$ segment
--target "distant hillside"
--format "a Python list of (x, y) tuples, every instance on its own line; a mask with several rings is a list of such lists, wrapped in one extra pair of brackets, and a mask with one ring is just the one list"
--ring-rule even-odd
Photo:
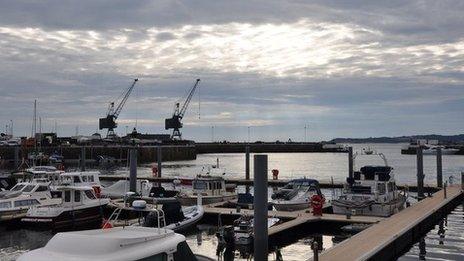
[(433, 140), (437, 140), (441, 143), (447, 143), (445, 144), (454, 143), (464, 143), (464, 134), (454, 135), (443, 135), (431, 134), (429, 135), (415, 135), (411, 136), (391, 137), (380, 137), (358, 138), (336, 138), (330, 141), (332, 142), (341, 143), (404, 143), (413, 142), (419, 139)]

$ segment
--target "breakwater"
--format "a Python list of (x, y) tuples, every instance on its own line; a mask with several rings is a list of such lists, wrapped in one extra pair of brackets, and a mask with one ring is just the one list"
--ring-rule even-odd
[(307, 142), (298, 143), (294, 142), (260, 142), (250, 143), (242, 142), (244, 143), (218, 142), (210, 142), (206, 143), (196, 143), (195, 146), (197, 154), (220, 153), (244, 153), (247, 147), (249, 147), (251, 153), (287, 153), (298, 152), (302, 153), (321, 152), (346, 152), (346, 149), (341, 147), (324, 145), (323, 143)]

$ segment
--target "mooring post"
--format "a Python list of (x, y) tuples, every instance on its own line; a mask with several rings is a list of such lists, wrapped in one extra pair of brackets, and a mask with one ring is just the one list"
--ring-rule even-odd
[(267, 224), (268, 212), (267, 208), (268, 190), (268, 179), (267, 175), (268, 171), (268, 155), (254, 155), (254, 222), (253, 226), (254, 232), (254, 260), (259, 260), (268, 261), (268, 229)]
[(20, 149), (20, 147), (19, 146), (15, 146), (14, 151), (14, 166), (15, 170), (19, 167)]
[(349, 175), (348, 175), (350, 179), (353, 179), (354, 175), (354, 170), (353, 153), (353, 149), (352, 147), (348, 147), (348, 167)]
[(461, 190), (464, 190), (464, 172), (461, 172)]
[[(247, 146), (245, 148), (245, 179), (248, 181), (250, 178), (250, 148), (251, 147)], [(250, 189), (248, 185), (246, 185), (246, 192), (248, 195)]]
[(437, 155), (437, 164), (436, 162), (437, 168), (437, 185), (439, 188), (443, 187), (442, 167), (442, 150), (439, 146), (436, 151)]
[(129, 187), (131, 192), (138, 192), (136, 191), (137, 177), (137, 151), (135, 148), (133, 148), (129, 150), (130, 155), (130, 187)]
[(318, 255), (319, 251), (319, 249), (318, 242), (314, 240), (313, 241), (311, 247), (313, 251), (313, 259), (314, 261), (318, 261), (319, 259)]
[(86, 150), (85, 146), (82, 146), (81, 149), (80, 169), (81, 171), (85, 171), (86, 169)]
[(446, 200), (447, 196), (447, 181), (445, 181), (443, 191), (444, 189), (444, 197)]
[(417, 148), (416, 154), (417, 156), (417, 190), (418, 200), (422, 200), (425, 196), (424, 195), (424, 188), (423, 190), (424, 182), (423, 163), (423, 154), (422, 147), (420, 146), (418, 147)]
[(162, 177), (162, 148), (163, 147), (159, 146), (157, 148), (157, 165), (158, 173), (158, 177)]

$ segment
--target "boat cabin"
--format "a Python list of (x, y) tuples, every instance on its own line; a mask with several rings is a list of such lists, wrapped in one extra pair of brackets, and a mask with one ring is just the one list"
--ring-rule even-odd
[(100, 187), (99, 174), (99, 172), (92, 171), (94, 172), (88, 171), (90, 172), (72, 172), (64, 173), (60, 175), (60, 184), (63, 185), (84, 186), (96, 187)]
[(192, 183), (194, 195), (200, 194), (204, 196), (211, 196), (224, 195), (226, 192), (226, 187), (224, 179), (222, 177), (204, 176), (199, 176), (194, 179)]
[(58, 187), (57, 190), (61, 191), (62, 195), (62, 205), (65, 206), (74, 206), (83, 205), (87, 202), (92, 201), (97, 199), (97, 198), (92, 187), (72, 186), (61, 186), (63, 187)]
[[(7, 210), (13, 208), (17, 208), (21, 209), (40, 204), (40, 200), (45, 200), (50, 198), (50, 192), (49, 183), (31, 183), (23, 182), (15, 185), (11, 190), (7, 191), (3, 191), (0, 195), (0, 210)], [(32, 194), (35, 197), (31, 197)]]
[(392, 172), (393, 168), (389, 166), (365, 166), (360, 169), (360, 171), (354, 172), (354, 176), (353, 179), (347, 178), (348, 188), (344, 188), (348, 194), (357, 194), (357, 196), (353, 195), (353, 197), (361, 197), (366, 199), (372, 196), (377, 200), (381, 202), (384, 200), (386, 201), (396, 194), (397, 188), (395, 183), (394, 176)]

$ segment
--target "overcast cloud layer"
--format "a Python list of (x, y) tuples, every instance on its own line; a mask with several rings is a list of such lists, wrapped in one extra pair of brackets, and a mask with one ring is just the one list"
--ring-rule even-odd
[(304, 125), (308, 125), (308, 140), (330, 139), (336, 137), (354, 137), (432, 133), (452, 134), (461, 133), (464, 126), (464, 30), (464, 1), (313, 1), (201, 1), (42, 1), (38, 4), (27, 1), (0, 1), (0, 105), (0, 122), (3, 126), (13, 119), (16, 135), (30, 135), (33, 100), (38, 99), (43, 131), (49, 131), (57, 121), (59, 135), (73, 135), (77, 125), (82, 135), (97, 131), (98, 118), (105, 115), (108, 102), (117, 97), (137, 76), (140, 80), (120, 117), (118, 133), (135, 126), (142, 132), (164, 132), (164, 119), (172, 114), (173, 104), (184, 96), (197, 77), (202, 79), (200, 92), (201, 107), (198, 106), (198, 94), (194, 98), (185, 119), (184, 137), (199, 140), (221, 139), (246, 141), (248, 126), (252, 140), (303, 140)]

